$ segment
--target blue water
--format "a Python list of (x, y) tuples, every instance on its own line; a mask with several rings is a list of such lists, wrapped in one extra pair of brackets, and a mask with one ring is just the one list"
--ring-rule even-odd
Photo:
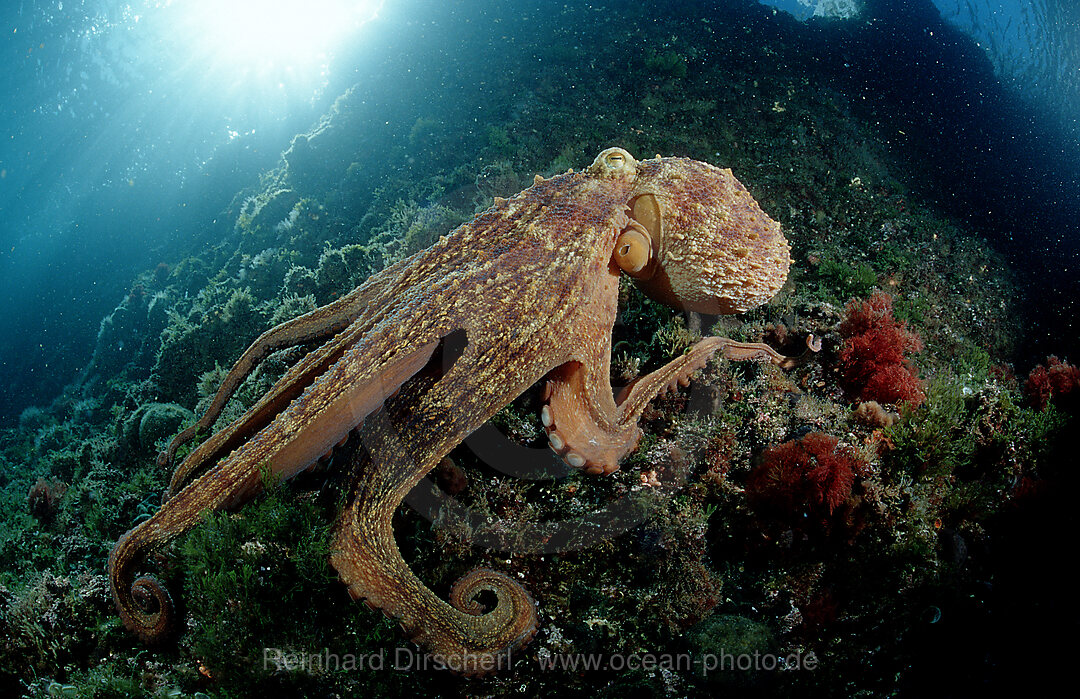
[[(87, 362), (100, 319), (127, 293), (138, 271), (174, 261), (208, 243), (210, 223), (238, 191), (275, 163), (293, 134), (306, 129), (354, 79), (344, 70), (329, 71), (334, 56), (363, 54), (374, 27), (360, 20), (349, 26), (323, 26), (338, 39), (331, 52), (315, 49), (316, 56), (274, 64), (259, 58), (280, 51), (273, 43), (286, 41), (260, 23), (259, 3), (234, 3), (248, 8), (247, 16), (221, 16), (210, 2), (161, 3), (150, 0), (16, 0), (0, 7), (3, 125), (0, 148), (0, 297), (6, 309), (0, 330), (0, 365), (10, 378), (0, 415), (10, 416), (29, 403), (46, 404)], [(247, 56), (226, 50), (251, 33), (263, 36)]]
[[(0, 107), (0, 298), (6, 311), (0, 321), (0, 359), (7, 385), (0, 402), (0, 419), (9, 420), (29, 404), (46, 404), (77, 375), (90, 356), (100, 320), (130, 291), (135, 274), (214, 244), (216, 216), (281, 155), (292, 135), (308, 129), (342, 91), (355, 84), (371, 95), (371, 128), (407, 132), (426, 93), (458, 89), (470, 99), (468, 108), (446, 100), (446, 113), (459, 109), (462, 130), (511, 105), (485, 104), (486, 78), (506, 75), (511, 62), (537, 59), (513, 54), (512, 31), (545, 32), (548, 3), (427, 3), (414, 0), (389, 0), (372, 14), (303, 27), (317, 38), (311, 45), (296, 42), (297, 18), (282, 32), (263, 22), (274, 3), (240, 5), (239, 13), (227, 13), (208, 3), (100, 0), (15, 0), (0, 7)], [(858, 19), (807, 21), (805, 40), (819, 43), (821, 58), (864, 104), (863, 116), (893, 135), (892, 144), (925, 174), (925, 194), (990, 237), (992, 243), (1012, 255), (1034, 292), (1030, 343), (1063, 353), (1075, 342), (1080, 153), (1076, 140), (1077, 4), (1069, 0), (1036, 0), (1008, 3), (983, 0), (868, 0)], [(775, 0), (774, 4), (806, 13), (796, 0)], [(605, 2), (593, 2), (600, 27)], [(303, 3), (311, 16), (320, 2)]]

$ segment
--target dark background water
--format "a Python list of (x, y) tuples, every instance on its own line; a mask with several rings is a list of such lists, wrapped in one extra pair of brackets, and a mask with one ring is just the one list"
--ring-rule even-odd
[[(1080, 296), (1080, 150), (1076, 137), (1076, 103), (1068, 123), (1001, 84), (985, 52), (969, 37), (945, 23), (931, 0), (868, 0), (867, 11), (873, 19), (860, 25), (820, 27), (821, 40), (832, 48), (827, 60), (861, 98), (864, 114), (880, 127), (891, 145), (903, 155), (922, 184), (920, 192), (940, 203), (945, 211), (988, 237), (993, 245), (1009, 255), (1028, 290), (1027, 307), (1030, 311), (1026, 353), (1016, 359), (1022, 368), (1042, 360), (1049, 351), (1076, 355), (1078, 349), (1077, 300)], [(1073, 75), (1080, 64), (1080, 56), (1068, 56)], [(1080, 25), (1072, 24), (1071, 31), (1080, 37)]]
[[(493, 85), (544, 70), (545, 57), (519, 48), (514, 37), (551, 33), (555, 27), (549, 3), (535, 1), (434, 3), (405, 0), (385, 4), (378, 20), (356, 30), (328, 57), (326, 74), (275, 81), (237, 66), (232, 80), (227, 80), (229, 65), (199, 63), (205, 56), (153, 8), (105, 0), (21, 1), (0, 8), (0, 43), (3, 131), (0, 140), (0, 295), (5, 311), (0, 328), (0, 364), (7, 382), (0, 404), (0, 420), (11, 421), (27, 405), (48, 403), (87, 363), (100, 320), (129, 290), (136, 274), (212, 243), (224, 223), (214, 220), (235, 194), (276, 162), (293, 134), (308, 129), (344, 89), (357, 84), (369, 108), (371, 150), (410, 127), (435, 102), (444, 122), (462, 131), (463, 144), (514, 108)], [(854, 96), (862, 114), (906, 161), (913, 185), (950, 215), (979, 231), (1013, 260), (1028, 288), (1029, 346), (1016, 359), (1021, 370), (1052, 352), (1077, 356), (1076, 306), (1080, 252), (1080, 154), (1073, 125), (1001, 81), (985, 51), (972, 39), (944, 22), (932, 0), (868, 0), (864, 15), (853, 22), (815, 20), (805, 24), (748, 0), (707, 3), (630, 3), (592, 2), (599, 25), (607, 5), (637, 6), (644, 22), (654, 12), (685, 14), (688, 21), (751, 16), (749, 26), (766, 41), (795, 37), (804, 44), (810, 72)]]

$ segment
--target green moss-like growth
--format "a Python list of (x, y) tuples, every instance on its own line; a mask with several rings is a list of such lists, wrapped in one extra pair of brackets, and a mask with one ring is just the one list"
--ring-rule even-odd
[(206, 286), (212, 273), (209, 265), (202, 257), (189, 257), (183, 259), (175, 265), (169, 277), (170, 282), (174, 282), (181, 294), (196, 295)]
[(285, 293), (290, 296), (297, 297), (304, 297), (309, 296), (314, 298), (317, 288), (316, 273), (306, 267), (300, 266), (296, 266), (289, 269), (285, 276), (283, 288)]
[[(300, 296), (291, 295), (286, 297), (275, 310), (270, 321), (270, 326), (275, 326), (311, 311), (315, 309), (317, 306), (314, 296), (310, 295)], [(213, 385), (213, 391), (216, 391), (217, 387), (225, 376), (221, 376)], [(206, 394), (207, 395), (212, 395), (212, 391)]]
[(826, 295), (834, 293), (837, 300), (845, 300), (851, 297), (864, 297), (869, 295), (876, 286), (878, 281), (876, 273), (870, 264), (863, 262), (854, 265), (839, 261), (829, 256), (822, 258), (816, 270), (817, 274), (822, 280), (824, 289), (828, 290)]
[(34, 449), (38, 455), (43, 456), (50, 452), (61, 449), (71, 442), (74, 436), (70, 423), (48, 424), (36, 431), (33, 441)]
[[(242, 255), (238, 278), (251, 292), (254, 297), (261, 300), (272, 298), (280, 291), (283, 280), (287, 272), (298, 255), (282, 248), (269, 247), (253, 255)], [(290, 218), (285, 221), (294, 220)]]
[(300, 200), (300, 196), (292, 189), (284, 188), (262, 192), (247, 199), (244, 203), (236, 222), (237, 231), (243, 233), (253, 233), (263, 230), (272, 230), (280, 223), (289, 220), (291, 211)]
[(320, 506), (310, 497), (296, 494), (284, 486), (272, 486), (264, 497), (237, 514), (214, 513), (184, 539), (179, 548), (185, 573), (184, 595), (192, 621), (181, 643), (224, 686), (245, 686), (250, 693), (258, 687), (284, 689), (300, 693), (319, 687), (323, 691), (332, 686), (348, 694), (360, 686), (389, 688), (408, 681), (406, 673), (381, 671), (359, 666), (354, 670), (329, 665), (282, 671), (265, 649), (278, 649), (285, 653), (313, 655), (327, 649), (342, 656), (389, 652), (398, 641), (396, 624), (351, 602), (343, 592), (329, 563), (333, 509)]
[(320, 257), (315, 273), (316, 299), (319, 304), (326, 304), (347, 290), (351, 281), (351, 274), (343, 252), (339, 249), (326, 249)]
[(645, 66), (647, 70), (669, 77), (676, 78), (685, 78), (687, 74), (687, 63), (686, 58), (674, 50), (668, 50), (663, 52), (651, 51), (645, 62)]
[(149, 454), (156, 450), (159, 440), (172, 436), (186, 422), (193, 419), (192, 412), (174, 403), (148, 403), (142, 405), (125, 420), (123, 430), (123, 437), (125, 445), (143, 455)]
[(54, 421), (54, 418), (38, 406), (29, 406), (22, 411), (19, 418), (19, 429), (24, 432), (35, 432)]
[(408, 136), (408, 141), (411, 146), (423, 146), (428, 145), (437, 138), (440, 134), (446, 130), (446, 126), (441, 120), (430, 117), (418, 117), (410, 129)]
[(889, 430), (895, 450), (893, 456), (904, 469), (917, 476), (927, 475), (934, 476), (951, 473), (958, 465), (968, 461), (974, 452), (976, 444), (973, 428), (974, 414), (968, 405), (963, 386), (951, 381), (937, 380), (929, 384), (927, 401), (924, 406), (913, 411), (908, 409), (903, 412), (902, 419)]
[[(261, 644), (274, 645), (287, 641), (282, 630), (291, 626), (302, 633), (317, 633), (305, 630), (306, 624), (288, 623), (290, 615), (307, 616), (309, 601), (286, 596), (285, 600), (278, 596), (285, 591), (275, 589), (285, 581), (296, 590), (326, 587), (330, 581), (326, 565), (329, 552), (329, 536), (327, 526), (313, 506), (308, 502), (285, 503), (282, 490), (273, 490), (264, 500), (245, 509), (242, 515), (212, 514), (182, 542), (181, 552), (187, 574), (184, 597), (196, 622), (195, 630), (186, 641), (214, 674), (231, 679), (241, 676), (264, 674), (258, 650)], [(291, 638), (289, 642), (305, 641), (304, 646), (313, 647), (309, 638)]]
[[(111, 615), (112, 610), (108, 600), (108, 584), (104, 575), (83, 574), (78, 576), (58, 575), (48, 571), (36, 575), (15, 595), (0, 584), (0, 630), (5, 641), (0, 646), (0, 687), (6, 686), (8, 677), (55, 676), (80, 655), (99, 650), (108, 629), (101, 627)], [(65, 696), (91, 696), (84, 692)]]
[(754, 660), (776, 652), (776, 642), (772, 632), (766, 625), (743, 616), (730, 614), (719, 614), (711, 617), (689, 631), (685, 636), (694, 656), (702, 661), (701, 666), (694, 670), (704, 685), (716, 688), (745, 688), (758, 687), (769, 678), (769, 673), (753, 667)]
[(509, 133), (505, 127), (497, 126), (488, 126), (488, 141), (490, 146), (500, 155), (511, 155), (513, 152), (513, 147)]
[(236, 289), (228, 293), (211, 288), (200, 297), (200, 303), (185, 315), (172, 314), (168, 325), (161, 335), (162, 342), (154, 369), (163, 397), (175, 401), (194, 403), (196, 378), (216, 364), (230, 365), (249, 343), (256, 338), (264, 327), (265, 320), (261, 311), (256, 307), (254, 297), (245, 289)]
[(442, 235), (446, 234), (468, 219), (466, 215), (456, 210), (441, 204), (422, 205), (415, 200), (398, 199), (390, 208), (388, 217), (373, 235), (373, 245), (375, 249), (381, 248), (381, 255), (388, 263), (397, 261), (431, 245)]

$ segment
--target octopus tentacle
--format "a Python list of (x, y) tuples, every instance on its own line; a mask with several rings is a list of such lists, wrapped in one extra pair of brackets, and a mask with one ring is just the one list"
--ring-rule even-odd
[[(764, 343), (743, 343), (720, 337), (709, 337), (698, 342), (686, 353), (622, 389), (614, 401), (615, 409), (607, 408), (610, 402), (603, 399), (611, 393), (606, 366), (600, 371), (591, 371), (580, 362), (570, 362), (551, 373), (544, 394), (545, 405), (541, 408), (541, 419), (552, 449), (570, 465), (595, 475), (607, 475), (618, 469), (619, 460), (636, 448), (642, 432), (637, 423), (646, 405), (656, 397), (676, 388), (688, 385), (694, 372), (703, 367), (714, 352), (721, 351), (726, 358), (735, 361), (767, 359), (786, 369), (794, 366), (803, 359), (786, 357)], [(821, 348), (811, 335), (807, 341), (809, 354)]]
[(369, 357), (350, 357), (337, 363), (320, 378), (321, 388), (294, 401), (259, 433), (171, 497), (152, 517), (124, 534), (112, 550), (109, 561), (110, 586), (123, 623), (147, 642), (159, 640), (168, 632), (174, 612), (169, 594), (153, 578), (134, 578), (135, 567), (149, 553), (198, 524), (204, 512), (234, 507), (263, 491), (263, 465), (269, 468), (269, 475), (284, 480), (296, 475), (355, 427), (428, 362), (438, 344), (438, 340), (376, 360)]
[[(175, 470), (170, 481), (168, 497), (172, 497), (184, 487), (196, 473), (229, 453), (251, 438), (268, 424), (309, 386), (330, 366), (340, 359), (353, 339), (351, 330), (348, 337), (339, 337), (310, 354), (293, 367), (253, 406), (242, 416), (199, 445)], [(174, 442), (184, 435), (180, 433)], [(193, 429), (201, 426), (197, 422)]]
[(159, 581), (149, 576), (134, 578), (135, 566), (143, 560), (148, 552), (160, 547), (197, 524), (204, 512), (219, 509), (229, 502), (235, 501), (240, 493), (254, 494), (261, 488), (259, 472), (234, 461), (227, 465), (217, 467), (189, 485), (162, 507), (150, 518), (124, 534), (113, 548), (108, 562), (108, 572), (112, 594), (120, 616), (125, 626), (146, 643), (160, 642), (175, 626), (175, 610), (170, 594)]
[[(468, 573), (453, 587), (447, 603), (414, 575), (400, 554), (392, 528), (392, 516), (409, 492), (458, 442), (458, 433), (468, 434), (484, 423), (501, 405), (485, 391), (495, 367), (484, 367), (482, 331), (470, 327), (448, 334), (441, 349), (433, 353), (431, 361), (365, 421), (358, 434), (362, 448), (357, 451), (352, 501), (338, 519), (331, 561), (354, 600), (362, 600), (400, 623), (406, 636), (462, 674), (483, 674), (513, 651), (526, 645), (536, 632), (537, 621), (535, 602), (520, 584), (503, 573), (482, 569)], [(485, 591), (494, 596), (494, 606), (485, 612), (476, 596)], [(462, 398), (449, 411), (444, 397), (448, 391)], [(536, 379), (525, 374), (514, 390), (522, 390)]]
[[(332, 302), (267, 330), (248, 347), (222, 381), (210, 405), (196, 422), (176, 435), (157, 457), (157, 465), (163, 469), (171, 467), (178, 449), (212, 426), (236, 390), (262, 360), (274, 352), (288, 347), (327, 339), (347, 328), (381, 295), (402, 265), (398, 263), (384, 270), (360, 287)], [(269, 409), (271, 415), (294, 398), (298, 391), (310, 383), (310, 378), (326, 367), (324, 362), (312, 362), (310, 355), (304, 359), (302, 371), (291, 371), (255, 406), (240, 420), (230, 426), (228, 434), (216, 434), (217, 444), (228, 442), (234, 446), (248, 438), (266, 423), (257, 418)], [(196, 469), (221, 450), (220, 446), (202, 454), (174, 474), (169, 494), (177, 492)], [(340, 348), (341, 342), (311, 354), (331, 355)], [(358, 334), (351, 329), (349, 336), (354, 337)]]
[(177, 450), (192, 439), (199, 431), (209, 429), (241, 383), (266, 356), (280, 349), (326, 338), (345, 328), (358, 313), (357, 304), (358, 289), (326, 306), (319, 308), (267, 330), (250, 345), (236, 362), (221, 383), (211, 403), (202, 416), (192, 425), (174, 436), (165, 450), (158, 455), (157, 464), (164, 468), (171, 466)]
[[(135, 630), (137, 636), (143, 641), (149, 643), (157, 642), (169, 635), (176, 628), (176, 616), (175, 605), (166, 587), (155, 576), (143, 576), (134, 580), (130, 586), (131, 596), (136, 605), (129, 604), (122, 608), (118, 605), (125, 625)], [(123, 616), (126, 610), (128, 617)]]
[[(470, 675), (485, 674), (501, 663), (496, 656), (506, 656), (527, 644), (537, 632), (537, 614), (534, 601), (521, 585), (502, 573), (483, 568), (470, 571), (452, 587), (449, 603), (440, 598), (419, 580), (403, 560), (395, 542), (390, 522), (394, 507), (374, 504), (357, 496), (340, 520), (331, 562), (354, 600), (364, 600), (368, 606), (399, 622), (406, 637), (439, 658), (453, 670)], [(485, 591), (494, 594), (495, 606), (486, 612), (475, 597)]]
[[(372, 330), (387, 314), (386, 308), (380, 313), (368, 312), (360, 306), (374, 298), (385, 285), (381, 274), (371, 281), (371, 289), (366, 285), (331, 305), (347, 301), (341, 308), (358, 314), (348, 329), (310, 353), (288, 370), (284, 376), (243, 415), (199, 445), (180, 465), (173, 473), (167, 497), (172, 497), (197, 473), (206, 466), (222, 458), (254, 436), (312, 384), (351, 347)], [(224, 381), (217, 397), (224, 395), (222, 406), (243, 378), (227, 390)], [(197, 428), (211, 413), (212, 405), (206, 415), (190, 429)], [(260, 344), (261, 338), (246, 351), (245, 356)], [(346, 311), (339, 309), (327, 314), (327, 318)], [(166, 453), (159, 454), (159, 465)], [(385, 270), (389, 272), (396, 270), (395, 266)], [(217, 414), (207, 421), (212, 423)], [(362, 290), (366, 290), (363, 295), (356, 294)], [(180, 439), (182, 432), (173, 441)]]
[(646, 405), (659, 394), (680, 384), (686, 385), (694, 371), (704, 366), (709, 357), (724, 345), (725, 338), (706, 338), (693, 346), (690, 351), (629, 385), (613, 401), (607, 366), (593, 368), (577, 362), (567, 363), (551, 374), (545, 390), (546, 405), (541, 409), (541, 418), (552, 449), (570, 465), (592, 475), (607, 475), (619, 469), (619, 460), (635, 449), (641, 436), (638, 420)]
[(574, 361), (563, 365), (552, 372), (544, 390), (545, 405), (541, 409), (541, 419), (548, 437), (550, 447), (570, 465), (595, 475), (611, 473), (618, 469), (618, 462), (636, 447), (642, 433), (635, 421), (619, 424), (618, 407), (612, 398), (611, 388), (607, 378), (584, 363)]
[(704, 366), (713, 353), (728, 346), (733, 341), (720, 337), (709, 337), (701, 340), (691, 347), (687, 353), (676, 358), (660, 368), (638, 379), (623, 389), (616, 400), (620, 407), (619, 422), (637, 421), (647, 404), (656, 397), (670, 391), (676, 390), (678, 386), (687, 386), (694, 372)]

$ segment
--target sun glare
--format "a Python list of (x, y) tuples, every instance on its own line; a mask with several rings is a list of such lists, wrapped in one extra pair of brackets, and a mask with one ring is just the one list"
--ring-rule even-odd
[(210, 62), (210, 69), (218, 73), (231, 73), (237, 80), (254, 78), (278, 80), (316, 72), (325, 65), (329, 53), (352, 32), (375, 17), (382, 4), (381, 0), (191, 0), (185, 4), (190, 14), (187, 22), (191, 38), (193, 58), (200, 57)]

